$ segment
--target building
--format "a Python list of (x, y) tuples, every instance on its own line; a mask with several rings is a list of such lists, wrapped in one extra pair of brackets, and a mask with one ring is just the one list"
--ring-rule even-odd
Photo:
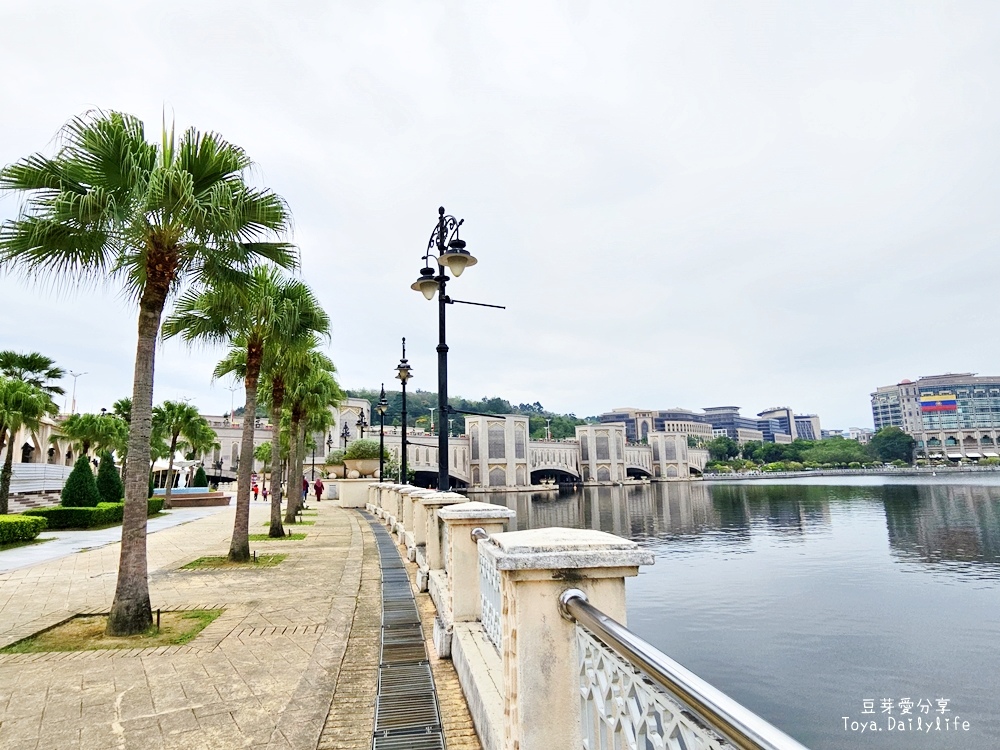
[(631, 443), (647, 442), (649, 432), (658, 432), (679, 433), (706, 440), (712, 439), (713, 435), (712, 426), (706, 416), (679, 407), (666, 410), (640, 410), (629, 407), (621, 407), (597, 416), (601, 424), (614, 424), (619, 423), (624, 425), (626, 442)]
[(705, 417), (711, 425), (713, 430), (713, 436), (723, 436), (728, 437), (741, 445), (749, 441), (764, 441), (764, 434), (758, 427), (758, 420), (741, 416), (737, 406), (704, 407)]
[(796, 414), (794, 418), (795, 428), (795, 435), (797, 439), (812, 440), (821, 440), (823, 432), (820, 425), (820, 421), (818, 416), (814, 414), (808, 415), (800, 415)]
[(904, 380), (895, 385), (879, 387), (871, 396), (873, 419), (876, 430), (891, 426), (901, 428), (916, 439), (915, 453), (919, 457), (958, 460), (1000, 457), (1000, 376), (978, 376), (974, 373), (949, 373), (942, 375), (920, 377), (916, 381)]

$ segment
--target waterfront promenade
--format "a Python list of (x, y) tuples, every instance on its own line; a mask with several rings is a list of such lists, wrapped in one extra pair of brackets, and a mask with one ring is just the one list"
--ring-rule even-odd
[[(287, 553), (288, 557), (277, 567), (248, 570), (180, 570), (198, 556), (226, 554), (233, 521), (233, 508), (150, 534), (148, 544), (151, 597), (154, 609), (222, 608), (225, 612), (187, 645), (146, 649), (0, 655), (0, 749), (30, 750), (64, 748), (132, 750), (253, 748), (262, 750), (371, 747), (381, 616), (379, 559), (372, 531), (358, 513), (320, 502), (314, 525), (293, 528), (307, 539), (251, 543), (257, 553)], [(120, 545), (112, 544), (0, 574), (0, 647), (82, 612), (107, 612), (113, 597)], [(449, 749), (480, 748), (449, 662), (437, 660), (430, 652)], [(264, 533), (269, 507), (262, 503), (251, 506), (251, 533)]]

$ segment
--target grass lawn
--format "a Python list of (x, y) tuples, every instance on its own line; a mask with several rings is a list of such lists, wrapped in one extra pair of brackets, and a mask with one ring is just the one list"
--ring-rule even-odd
[(294, 540), (301, 540), (306, 538), (306, 533), (294, 533), (290, 535), (278, 537), (271, 537), (266, 534), (252, 534), (248, 536), (249, 541), (271, 541)]
[(182, 570), (221, 569), (238, 569), (274, 567), (284, 560), (288, 556), (284, 554), (264, 554), (245, 562), (232, 562), (225, 556), (209, 556), (199, 558), (181, 567)]
[[(316, 521), (297, 521), (290, 524), (283, 521), (283, 525), (315, 525)], [(269, 521), (260, 525), (267, 527), (271, 526)]]
[(222, 613), (221, 609), (162, 612), (159, 629), (154, 625), (143, 634), (123, 637), (110, 637), (105, 635), (107, 615), (77, 616), (61, 624), (6, 647), (0, 653), (24, 653), (153, 647), (169, 645), (181, 645), (191, 640)]

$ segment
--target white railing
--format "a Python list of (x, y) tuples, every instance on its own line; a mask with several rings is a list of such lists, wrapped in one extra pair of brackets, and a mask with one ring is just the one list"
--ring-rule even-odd
[(681, 665), (590, 604), (585, 592), (568, 588), (558, 599), (563, 617), (575, 623), (580, 663), (579, 686), (582, 698), (581, 728), (586, 750), (638, 750), (642, 748), (663, 748), (667, 750), (721, 750), (731, 748), (742, 750), (807, 750), (804, 746)]
[(61, 490), (73, 467), (58, 464), (38, 463), (17, 463), (12, 466), (13, 473), (11, 481), (10, 492), (19, 494), (48, 492)]
[(667, 750), (719, 750), (730, 747), (712, 731), (697, 724), (683, 708), (627, 662), (602, 644), (582, 627), (577, 625), (576, 632), (580, 657), (580, 692), (582, 700), (582, 737), (584, 750), (606, 750), (660, 748)]
[[(496, 565), (496, 561), (481, 552), (478, 557), (480, 584), (481, 608), (481, 622), (486, 636), (500, 652), (502, 639), (500, 573)], [(474, 539), (489, 539), (483, 530), (477, 528), (471, 532)]]

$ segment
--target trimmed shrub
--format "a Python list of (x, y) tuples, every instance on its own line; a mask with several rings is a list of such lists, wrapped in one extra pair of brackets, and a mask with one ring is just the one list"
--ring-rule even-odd
[(82, 455), (77, 459), (71, 472), (62, 490), (60, 502), (61, 506), (68, 508), (94, 507), (103, 500), (98, 490), (88, 456)]
[(55, 507), (32, 509), (25, 511), (22, 515), (41, 516), (47, 523), (49, 529), (85, 529), (100, 526), (111, 525), (122, 522), (124, 503), (100, 503), (94, 507)]
[(96, 486), (103, 502), (112, 503), (121, 502), (124, 496), (124, 487), (111, 455), (106, 451), (101, 454), (96, 480)]
[(29, 517), (23, 515), (0, 515), (0, 544), (5, 544), (17, 542), (31, 541), (47, 526), (45, 518)]
[(341, 449), (337, 449), (328, 454), (325, 460), (325, 465), (343, 465), (345, 451)]
[(162, 510), (164, 502), (164, 498), (149, 498), (148, 503), (148, 510), (147, 515), (150, 516), (154, 515)]
[[(344, 454), (345, 459), (350, 460), (379, 459), (379, 441), (364, 439), (358, 439), (351, 443)], [(388, 456), (388, 451), (385, 455)]]
[(199, 465), (192, 481), (192, 486), (197, 487), (208, 487), (208, 479), (204, 467), (200, 466)]

